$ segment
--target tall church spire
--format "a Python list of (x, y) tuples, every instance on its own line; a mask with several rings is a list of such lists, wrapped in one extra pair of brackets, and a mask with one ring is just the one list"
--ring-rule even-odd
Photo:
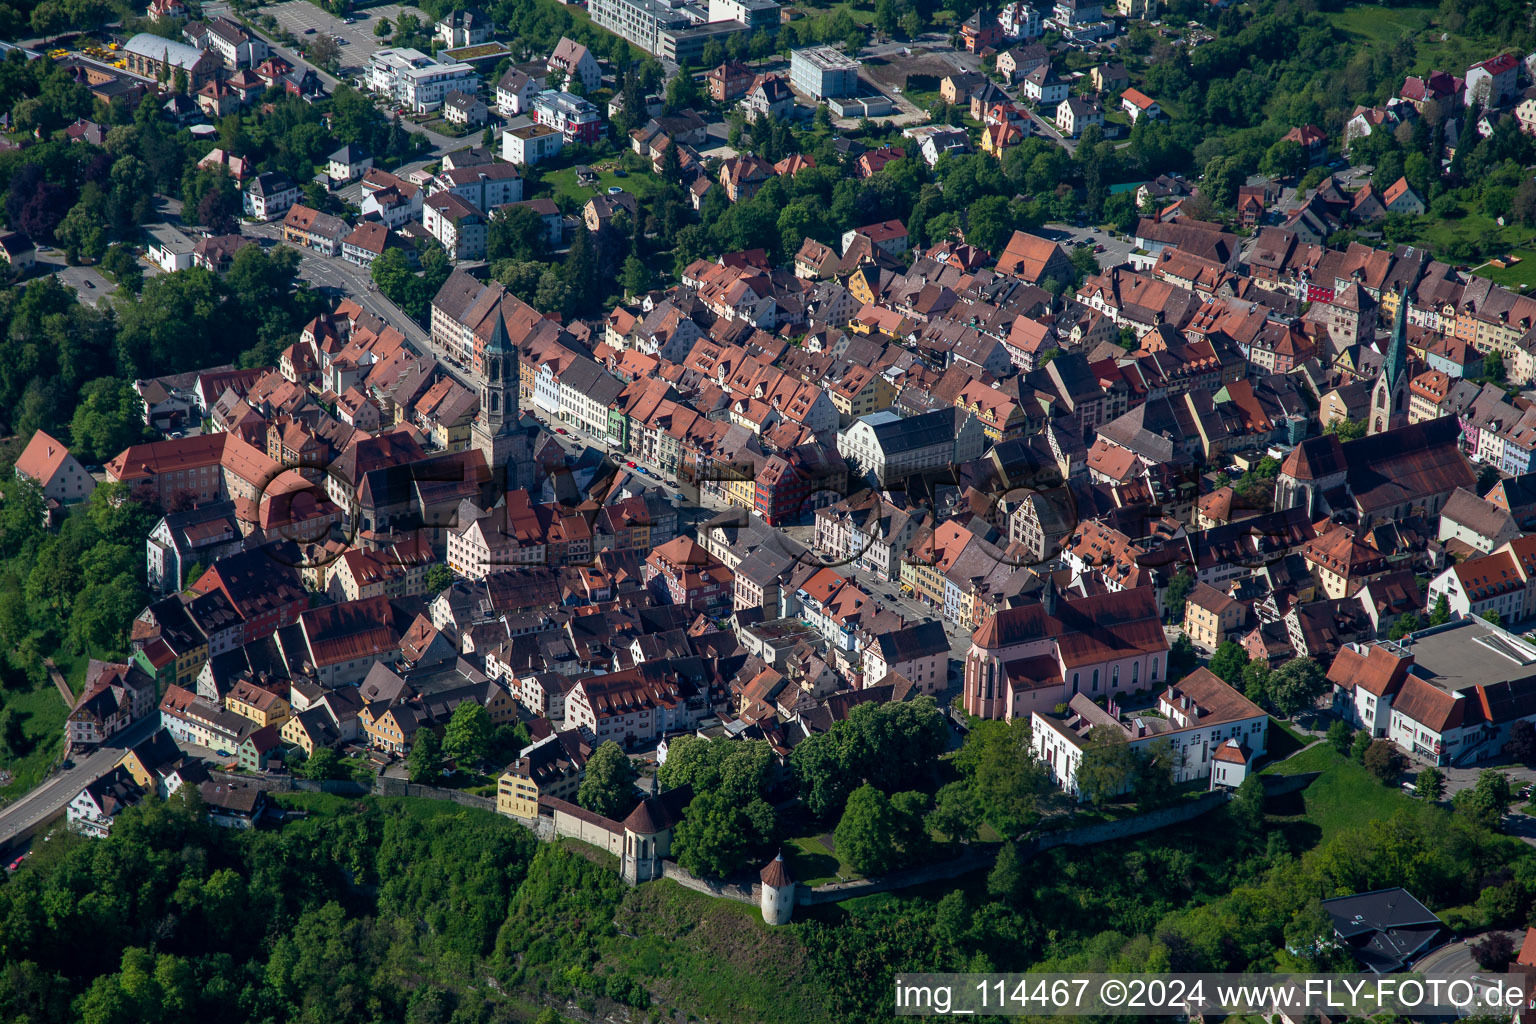
[(1399, 292), (1397, 308), (1390, 339), (1383, 364), (1382, 372), (1389, 386), (1395, 387), (1400, 379), (1407, 376), (1406, 313), (1409, 300), (1406, 289)]
[(1382, 369), (1372, 390), (1368, 429), (1371, 434), (1380, 433), (1406, 424), (1409, 401), (1406, 328), (1406, 314), (1408, 303), (1408, 291), (1405, 287), (1398, 294), (1398, 302), (1391, 336), (1383, 361)]
[(504, 491), (531, 484), (532, 480), (520, 480), (520, 470), (531, 458), (528, 441), (521, 424), (518, 385), (519, 372), (516, 352), (511, 344), (505, 328), (505, 312), (501, 305), (508, 299), (504, 296), (491, 316), (491, 329), (482, 352), (479, 394), (479, 410), (471, 428), (471, 443), (484, 454), (487, 466)]

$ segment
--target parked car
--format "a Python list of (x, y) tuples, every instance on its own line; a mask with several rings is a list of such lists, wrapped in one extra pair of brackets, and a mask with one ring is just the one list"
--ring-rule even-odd
[(316, 30), (313, 28), (306, 28), (302, 34), (311, 35), (315, 34)]
[(568, 431), (564, 428), (556, 428), (555, 431), (558, 434), (564, 436), (568, 436)]
[(625, 464), (627, 468), (633, 469), (637, 468), (637, 464), (632, 461), (627, 461)]

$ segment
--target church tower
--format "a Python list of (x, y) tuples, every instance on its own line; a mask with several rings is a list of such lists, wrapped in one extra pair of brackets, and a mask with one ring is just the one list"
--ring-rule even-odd
[[(500, 309), (493, 316), (492, 335), (484, 347), (480, 378), (479, 410), (471, 428), (471, 444), (483, 453), (487, 466), (503, 491), (531, 485), (534, 480), (520, 478), (531, 459), (528, 438), (521, 425), (519, 397), (517, 353), (509, 343)], [(504, 473), (505, 484), (500, 483)]]
[(1368, 429), (1368, 433), (1375, 434), (1406, 425), (1409, 401), (1406, 328), (1406, 313), (1409, 300), (1406, 289), (1399, 293), (1397, 308), (1390, 340), (1383, 362), (1382, 370), (1372, 390)]

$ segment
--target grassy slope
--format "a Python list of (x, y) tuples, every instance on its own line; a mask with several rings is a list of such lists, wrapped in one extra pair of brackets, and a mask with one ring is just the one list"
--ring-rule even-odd
[(791, 929), (768, 929), (756, 907), (705, 896), (664, 880), (640, 886), (626, 895), (615, 918), (621, 936), (609, 942), (602, 959), (631, 968), (637, 976), (646, 978), (654, 997), (664, 1005), (686, 1008), (697, 1019), (775, 1024), (803, 1024), (830, 1019), (810, 975), (804, 952)]
[(1328, 750), (1336, 760), (1303, 794), (1307, 820), (1318, 826), (1325, 837), (1346, 829), (1359, 826), (1368, 820), (1391, 817), (1399, 809), (1414, 806), (1414, 801), (1396, 787), (1383, 785), (1363, 767)]
[(0, 694), (4, 705), (23, 717), (23, 731), (31, 746), (24, 757), (11, 761), (0, 758), (0, 767), (12, 773), (14, 779), (0, 790), (0, 798), (14, 798), (37, 784), (48, 766), (59, 755), (67, 710), (58, 691), (50, 681), (37, 688), (27, 691), (10, 691)]
[(1326, 15), (1333, 25), (1363, 47), (1375, 49), (1391, 49), (1405, 35), (1413, 39), (1415, 57), (1412, 67), (1414, 73), (1422, 74), (1432, 70), (1444, 70), (1459, 74), (1467, 67), (1492, 55), (1491, 46), (1497, 49), (1497, 42), (1470, 37), (1463, 33), (1446, 33), (1438, 28), (1438, 4), (1398, 7), (1391, 7), (1375, 4), (1357, 4)]

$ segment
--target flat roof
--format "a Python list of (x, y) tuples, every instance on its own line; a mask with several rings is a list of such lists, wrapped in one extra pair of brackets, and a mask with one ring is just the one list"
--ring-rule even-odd
[(822, 71), (843, 70), (858, 70), (859, 62), (842, 51), (830, 46), (823, 45), (791, 51), (792, 60), (799, 59), (807, 62)]
[(1488, 685), (1536, 679), (1536, 646), (1497, 627), (1477, 616), (1455, 620), (1411, 635), (1399, 642), (1400, 647), (1416, 659), (1410, 673), (1449, 693), (1469, 689), (1478, 684)]
[(143, 226), (144, 231), (156, 246), (178, 254), (189, 254), (195, 249), (195, 244), (190, 237), (168, 224), (152, 224)]

